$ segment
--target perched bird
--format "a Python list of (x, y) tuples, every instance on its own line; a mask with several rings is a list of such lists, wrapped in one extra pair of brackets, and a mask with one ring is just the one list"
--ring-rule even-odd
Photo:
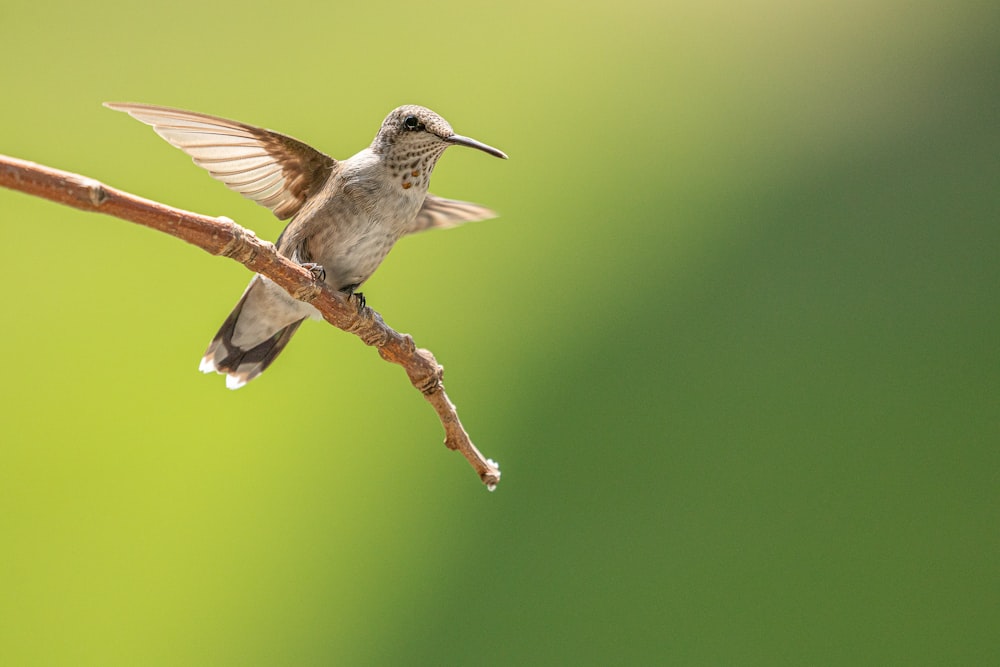
[[(278, 252), (310, 269), (331, 287), (364, 300), (356, 290), (372, 275), (398, 239), (407, 234), (496, 217), (494, 212), (477, 204), (441, 198), (427, 192), (433, 167), (446, 148), (455, 145), (472, 147), (506, 160), (504, 152), (454, 132), (448, 122), (429, 109), (415, 105), (401, 106), (388, 114), (371, 145), (349, 158), (339, 161), (289, 136), (230, 120), (165, 107), (126, 103), (105, 103), (108, 108), (124, 112), (149, 125), (166, 141), (190, 155), (194, 162), (236, 192), (270, 209), (279, 219), (292, 219), (277, 240)], [(227, 375), (226, 386), (235, 390), (259, 375), (273, 362), (306, 317), (320, 317), (315, 308), (288, 295), (283, 289), (257, 274), (212, 341), (201, 362), (199, 370)]]

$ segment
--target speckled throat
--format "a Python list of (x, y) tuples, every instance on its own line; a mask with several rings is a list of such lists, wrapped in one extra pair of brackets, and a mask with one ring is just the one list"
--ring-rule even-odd
[(386, 151), (385, 162), (391, 178), (404, 189), (409, 189), (413, 186), (426, 191), (429, 186), (429, 180), (437, 161), (448, 146), (431, 136), (425, 134), (418, 137), (407, 137), (403, 140), (397, 141)]

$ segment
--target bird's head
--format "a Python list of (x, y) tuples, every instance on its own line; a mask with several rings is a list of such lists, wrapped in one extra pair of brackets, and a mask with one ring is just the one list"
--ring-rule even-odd
[(476, 140), (455, 133), (448, 122), (439, 115), (427, 108), (415, 105), (406, 105), (393, 110), (385, 119), (372, 145), (372, 149), (377, 153), (397, 156), (401, 159), (420, 158), (426, 155), (433, 155), (435, 160), (446, 148), (453, 145), (464, 146), (477, 149), (497, 157), (507, 159), (506, 153)]

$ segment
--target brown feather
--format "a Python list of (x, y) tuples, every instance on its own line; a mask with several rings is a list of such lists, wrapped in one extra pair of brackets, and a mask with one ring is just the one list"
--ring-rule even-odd
[(163, 138), (192, 157), (193, 161), (236, 192), (268, 208), (280, 219), (290, 218), (300, 210), (305, 201), (319, 190), (326, 181), (337, 163), (333, 158), (289, 136), (241, 123), (204, 114), (151, 105), (122, 103), (106, 103), (109, 108), (122, 111), (151, 126)]

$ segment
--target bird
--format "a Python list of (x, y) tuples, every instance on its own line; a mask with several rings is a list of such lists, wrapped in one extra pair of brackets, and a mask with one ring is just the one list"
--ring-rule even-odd
[[(105, 107), (122, 112), (152, 127), (158, 135), (190, 156), (196, 164), (234, 191), (269, 209), (280, 220), (290, 220), (275, 244), (279, 253), (309, 269), (328, 286), (353, 297), (361, 310), (366, 301), (358, 289), (372, 275), (401, 236), (430, 229), (445, 228), (496, 217), (496, 212), (479, 204), (439, 197), (428, 192), (430, 176), (441, 154), (450, 146), (470, 147), (506, 160), (505, 152), (455, 132), (446, 120), (426, 107), (405, 104), (388, 113), (371, 144), (348, 159), (337, 160), (290, 136), (244, 123), (195, 112), (148, 104), (106, 102)], [(312, 305), (297, 300), (265, 277), (256, 274), (208, 347), (198, 367), (203, 372), (224, 374), (227, 388), (238, 389), (267, 370), (306, 318), (321, 318)]]

